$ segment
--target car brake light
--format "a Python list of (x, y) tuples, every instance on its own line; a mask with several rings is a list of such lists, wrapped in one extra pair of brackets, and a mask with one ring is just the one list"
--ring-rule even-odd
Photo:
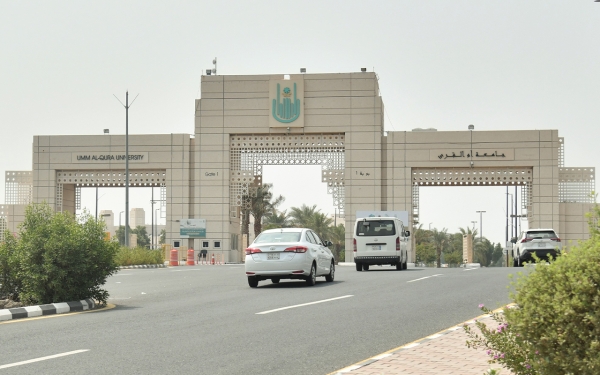
[(262, 251), (260, 249), (256, 248), (246, 248), (245, 250), (245, 254), (248, 255), (256, 253), (261, 253)]
[(396, 239), (396, 251), (399, 251), (400, 249), (400, 239), (398, 236)]
[(353, 240), (353, 252), (357, 252), (357, 243), (355, 237)]
[(550, 240), (558, 242), (561, 242), (560, 238), (556, 237), (557, 238), (550, 238)]
[(521, 243), (524, 243), (529, 242), (533, 240), (533, 238), (525, 238), (521, 240)]
[(293, 246), (285, 249), (284, 252), (285, 252), (304, 253), (308, 251), (308, 248), (304, 246)]

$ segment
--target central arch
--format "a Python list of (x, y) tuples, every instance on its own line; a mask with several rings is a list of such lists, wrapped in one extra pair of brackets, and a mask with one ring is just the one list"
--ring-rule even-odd
[(281, 135), (258, 134), (254, 135), (230, 135), (230, 187), (231, 217), (238, 217), (238, 208), (249, 208), (248, 201), (244, 200), (244, 196), (255, 196), (257, 188), (262, 185), (263, 165), (321, 165), (321, 181), (327, 184), (327, 193), (332, 195), (334, 206), (338, 207), (341, 216), (343, 215), (345, 198), (344, 187), (345, 152), (344, 141), (344, 134), (321, 134)]

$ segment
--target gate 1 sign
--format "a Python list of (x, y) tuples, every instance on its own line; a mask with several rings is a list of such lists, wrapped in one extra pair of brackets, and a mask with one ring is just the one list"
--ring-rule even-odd
[(206, 219), (180, 219), (180, 238), (206, 238)]

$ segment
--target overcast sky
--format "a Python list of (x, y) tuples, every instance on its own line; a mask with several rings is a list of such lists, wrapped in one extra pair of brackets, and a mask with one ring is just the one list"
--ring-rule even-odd
[[(32, 169), (32, 141), (34, 135), (99, 134), (107, 127), (112, 134), (124, 134), (125, 111), (113, 94), (124, 100), (126, 90), (138, 98), (130, 110), (129, 134), (194, 133), (194, 99), (199, 98), (201, 72), (212, 67), (212, 58), (218, 58), (218, 75), (296, 73), (305, 66), (308, 73), (355, 72), (364, 67), (377, 73), (385, 108), (385, 129), (394, 132), (429, 127), (441, 130), (466, 130), (470, 123), (478, 130), (535, 129), (557, 129), (565, 141), (565, 164), (569, 167), (600, 167), (597, 143), (600, 138), (600, 4), (592, 0), (418, 1), (226, 1), (20, 1), (0, 0), (0, 171)], [(451, 233), (480, 220), (476, 210), (484, 210), (483, 233), (494, 242), (504, 241), (506, 188), (421, 188), (421, 221), (425, 227), (448, 228)], [(266, 167), (264, 181), (275, 183), (275, 192), (287, 196), (285, 207), (317, 204), (323, 212), (334, 213), (332, 202), (320, 180), (318, 167), (301, 169)], [(118, 213), (124, 209), (124, 192), (100, 191), (99, 207)], [(149, 189), (133, 197), (129, 206), (145, 208), (150, 218)], [(94, 213), (95, 191), (84, 189), (84, 204)], [(304, 174), (310, 182), (309, 189), (297, 183)], [(0, 198), (4, 203), (4, 184), (1, 185)]]

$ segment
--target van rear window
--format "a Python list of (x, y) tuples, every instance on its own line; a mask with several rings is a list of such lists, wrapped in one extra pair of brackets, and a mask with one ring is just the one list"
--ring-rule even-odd
[(356, 236), (389, 236), (396, 235), (396, 232), (393, 220), (372, 220), (370, 221), (358, 221), (356, 229)]

